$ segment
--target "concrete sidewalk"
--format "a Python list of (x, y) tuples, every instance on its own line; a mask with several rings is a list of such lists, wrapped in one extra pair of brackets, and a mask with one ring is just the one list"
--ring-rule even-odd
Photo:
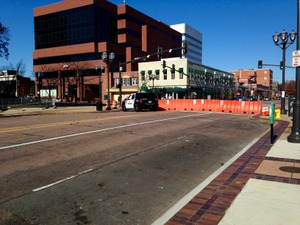
[(201, 224), (206, 225), (255, 225), (259, 224), (268, 225), (300, 225), (300, 219), (299, 215), (300, 209), (300, 143), (287, 143), (287, 137), (291, 131), (291, 119), (284, 114), (282, 118), (277, 120), (274, 129), (274, 134), (278, 137), (273, 146), (270, 142), (270, 133), (267, 132), (263, 135), (251, 146), (243, 153), (227, 165), (213, 178), (192, 198), (178, 211), (174, 214), (170, 211), (167, 212), (153, 224), (158, 224), (177, 225), (182, 224), (197, 225)]

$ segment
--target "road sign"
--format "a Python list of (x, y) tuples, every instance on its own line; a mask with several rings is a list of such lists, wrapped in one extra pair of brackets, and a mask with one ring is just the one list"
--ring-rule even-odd
[(293, 51), (292, 60), (292, 67), (299, 67), (300, 65), (300, 50), (295, 50), (297, 51)]

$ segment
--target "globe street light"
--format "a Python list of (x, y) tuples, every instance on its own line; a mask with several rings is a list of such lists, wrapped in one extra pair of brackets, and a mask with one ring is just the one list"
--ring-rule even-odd
[[(283, 30), (279, 35), (277, 32), (272, 36), (274, 41), (275, 45), (280, 47), (283, 51), (282, 58), (282, 65), (283, 63), (282, 72), (282, 85), (281, 104), (281, 114), (286, 114), (285, 105), (285, 71), (286, 53), (286, 49), (294, 42), (296, 37), (296, 33), (295, 32), (291, 32), (289, 35), (283, 28)], [(290, 43), (289, 40), (288, 40), (290, 37)]]
[(149, 80), (151, 81), (152, 79), (152, 92), (155, 92), (154, 87), (154, 80), (158, 78), (158, 75), (156, 74), (151, 74), (153, 73), (149, 74)]
[(102, 55), (102, 60), (106, 63), (107, 67), (107, 97), (108, 95), (107, 100), (107, 106), (106, 110), (111, 110), (110, 101), (110, 86), (109, 71), (109, 67), (115, 57), (115, 55), (112, 51), (108, 56), (107, 52), (103, 52)]
[(102, 111), (102, 86), (101, 76), (103, 71), (104, 71), (104, 66), (102, 65), (99, 67), (97, 64), (95, 67), (96, 72), (99, 72), (99, 101), (97, 105), (97, 111)]

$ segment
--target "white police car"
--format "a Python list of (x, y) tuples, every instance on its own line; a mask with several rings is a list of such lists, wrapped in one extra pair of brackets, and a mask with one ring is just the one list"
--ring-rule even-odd
[(158, 100), (155, 94), (153, 93), (133, 93), (124, 99), (122, 103), (122, 110), (125, 111), (132, 109), (136, 111), (139, 111), (143, 109), (147, 109), (155, 111), (158, 107)]

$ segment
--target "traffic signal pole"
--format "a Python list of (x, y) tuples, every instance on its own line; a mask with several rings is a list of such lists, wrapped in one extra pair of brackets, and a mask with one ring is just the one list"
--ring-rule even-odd
[[(300, 67), (296, 67), (296, 91), (295, 100), (293, 106), (293, 118), (292, 122), (293, 122), (291, 134), (287, 137), (287, 141), (293, 143), (300, 143)], [(300, 31), (300, 6), (300, 0), (297, 0), (297, 32), (299, 35)], [(297, 42), (297, 50), (300, 50), (300, 40), (298, 35)]]
[(183, 72), (176, 69), (174, 64), (172, 64), (172, 67), (166, 65), (166, 63), (164, 59), (163, 61), (163, 65), (162, 63), (163, 69), (166, 68), (168, 68), (175, 72), (175, 71), (182, 74), (183, 76), (184, 74), (187, 78), (188, 88), (187, 86), (188, 94), (188, 98), (190, 98), (190, 80), (189, 75)]

